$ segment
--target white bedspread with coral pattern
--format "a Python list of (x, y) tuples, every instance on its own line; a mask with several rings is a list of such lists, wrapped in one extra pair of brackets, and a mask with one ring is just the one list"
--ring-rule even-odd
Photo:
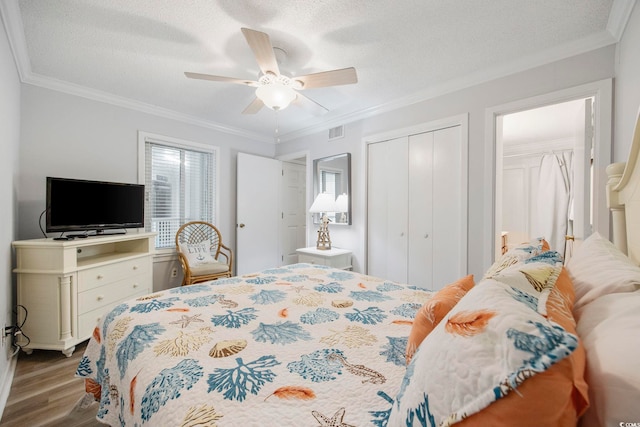
[(101, 400), (97, 418), (110, 425), (191, 426), (384, 426), (405, 373), (405, 347), (415, 313), (430, 296), (430, 292), (356, 273), (307, 264), (297, 264), (250, 275), (167, 290), (121, 304), (100, 321), (77, 369), (77, 376), (86, 378), (87, 390)]

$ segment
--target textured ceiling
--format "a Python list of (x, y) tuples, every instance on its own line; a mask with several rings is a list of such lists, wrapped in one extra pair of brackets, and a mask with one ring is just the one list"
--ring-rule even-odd
[[(610, 17), (623, 0), (413, 0), (382, 1), (344, 0), (231, 0), (227, 1), (197, 0), (2, 0), (11, 40), (19, 59), (23, 80), (147, 110), (272, 142), (276, 125), (282, 139), (333, 126), (385, 110), (615, 42), (617, 27)], [(273, 45), (288, 52), (279, 69), (292, 76), (354, 66), (358, 74), (358, 84), (305, 90), (305, 95), (331, 110), (320, 117), (294, 104), (277, 114), (266, 107), (253, 116), (240, 113), (254, 98), (254, 88), (225, 83), (187, 79), (183, 73), (187, 71), (256, 80), (259, 68), (241, 32), (241, 26), (269, 33)]]

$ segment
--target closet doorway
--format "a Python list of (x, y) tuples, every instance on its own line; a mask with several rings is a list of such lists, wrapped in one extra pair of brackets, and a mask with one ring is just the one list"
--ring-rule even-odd
[(495, 152), (494, 259), (511, 247), (537, 237), (545, 237), (553, 250), (562, 253), (568, 260), (578, 244), (596, 229), (608, 235), (608, 217), (606, 210), (604, 187), (606, 180), (604, 169), (610, 161), (610, 136), (611, 122), (605, 118), (611, 114), (610, 79), (581, 87), (497, 108), (492, 114), (495, 133)]

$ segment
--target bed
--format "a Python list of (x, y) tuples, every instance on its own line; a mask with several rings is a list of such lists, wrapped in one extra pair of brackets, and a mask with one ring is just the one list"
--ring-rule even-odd
[(353, 272), (304, 263), (269, 269), (258, 273), (167, 290), (122, 303), (99, 321), (75, 374), (85, 380), (87, 395), (99, 402), (97, 419), (109, 425), (190, 426), (537, 426), (640, 426), (640, 309), (640, 161), (640, 123), (639, 119), (628, 163), (609, 166), (608, 200), (614, 219), (613, 243), (595, 232), (578, 247), (567, 263), (540, 238), (525, 242), (502, 255), (481, 277), (465, 276), (435, 292)]

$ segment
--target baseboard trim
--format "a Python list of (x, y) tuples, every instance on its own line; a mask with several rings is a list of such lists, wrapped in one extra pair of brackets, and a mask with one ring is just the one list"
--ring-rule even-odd
[(17, 364), (17, 359), (16, 355), (10, 358), (10, 359), (1, 381), (0, 396), (0, 420), (1, 420), (8, 398), (10, 394), (12, 383), (14, 376)]

